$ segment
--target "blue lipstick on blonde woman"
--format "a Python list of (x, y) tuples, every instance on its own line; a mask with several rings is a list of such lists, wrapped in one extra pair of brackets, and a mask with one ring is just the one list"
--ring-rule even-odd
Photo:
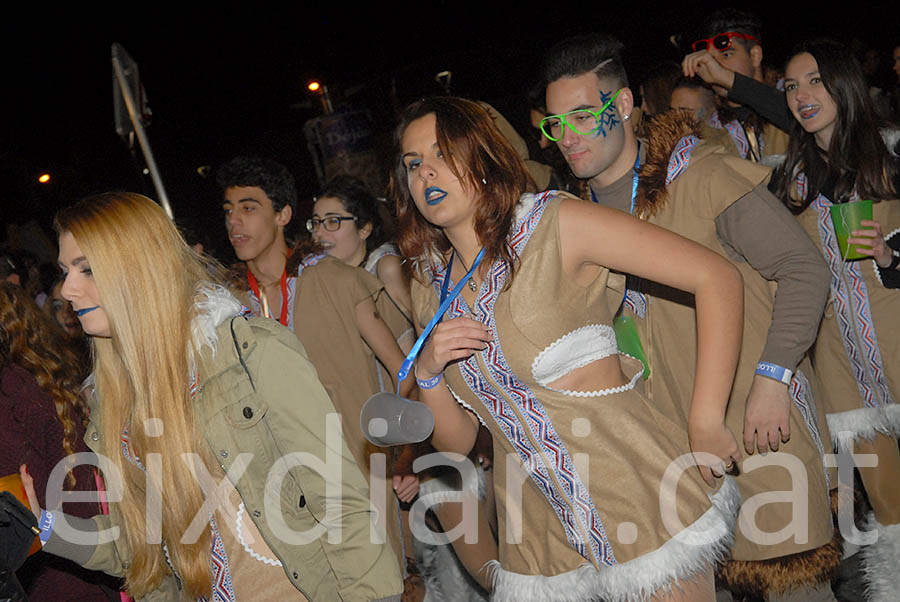
[(76, 311), (77, 316), (80, 317), (90, 312), (99, 308), (99, 306), (94, 306), (92, 307), (80, 309)]
[(446, 196), (447, 196), (447, 192), (435, 186), (430, 186), (425, 189), (425, 199), (427, 204), (431, 206), (436, 205), (443, 201)]

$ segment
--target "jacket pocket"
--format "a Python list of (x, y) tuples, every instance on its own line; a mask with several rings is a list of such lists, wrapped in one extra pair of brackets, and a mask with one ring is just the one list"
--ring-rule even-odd
[(251, 428), (257, 425), (265, 416), (268, 411), (268, 405), (265, 400), (254, 392), (243, 397), (237, 401), (229, 404), (222, 409), (223, 415), (227, 423), (234, 428), (243, 429)]

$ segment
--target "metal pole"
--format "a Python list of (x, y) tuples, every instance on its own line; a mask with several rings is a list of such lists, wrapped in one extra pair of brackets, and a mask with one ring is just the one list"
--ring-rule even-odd
[(160, 203), (170, 219), (175, 219), (170, 205), (152, 153), (150, 145), (136, 112), (133, 98), (125, 80), (125, 76), (118, 58), (115, 47), (113, 47), (112, 65), (135, 132), (141, 147), (155, 188), (159, 197)]

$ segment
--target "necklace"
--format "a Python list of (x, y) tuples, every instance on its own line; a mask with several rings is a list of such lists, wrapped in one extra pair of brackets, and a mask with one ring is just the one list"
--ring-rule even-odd
[[(473, 293), (477, 292), (477, 284), (473, 276), (474, 274), (474, 270), (472, 270), (467, 282), (468, 287)], [(469, 270), (466, 266), (461, 257), (460, 258), (460, 262), (463, 267), (468, 274)]]

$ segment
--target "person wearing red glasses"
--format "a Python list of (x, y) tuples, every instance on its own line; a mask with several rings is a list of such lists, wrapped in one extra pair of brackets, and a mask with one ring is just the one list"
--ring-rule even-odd
[(744, 78), (763, 83), (764, 75), (762, 66), (763, 54), (760, 32), (762, 24), (757, 17), (749, 13), (733, 9), (723, 9), (710, 14), (699, 29), (700, 35), (691, 45), (692, 52), (685, 57), (682, 64), (684, 74), (688, 77), (698, 76), (711, 85), (721, 97), (717, 111), (706, 120), (703, 129), (704, 137), (712, 139), (726, 147), (729, 151), (754, 162), (760, 162), (766, 156), (784, 153), (787, 147), (787, 134), (768, 122), (752, 109), (735, 102), (729, 93), (733, 79), (738, 86), (738, 78)]

